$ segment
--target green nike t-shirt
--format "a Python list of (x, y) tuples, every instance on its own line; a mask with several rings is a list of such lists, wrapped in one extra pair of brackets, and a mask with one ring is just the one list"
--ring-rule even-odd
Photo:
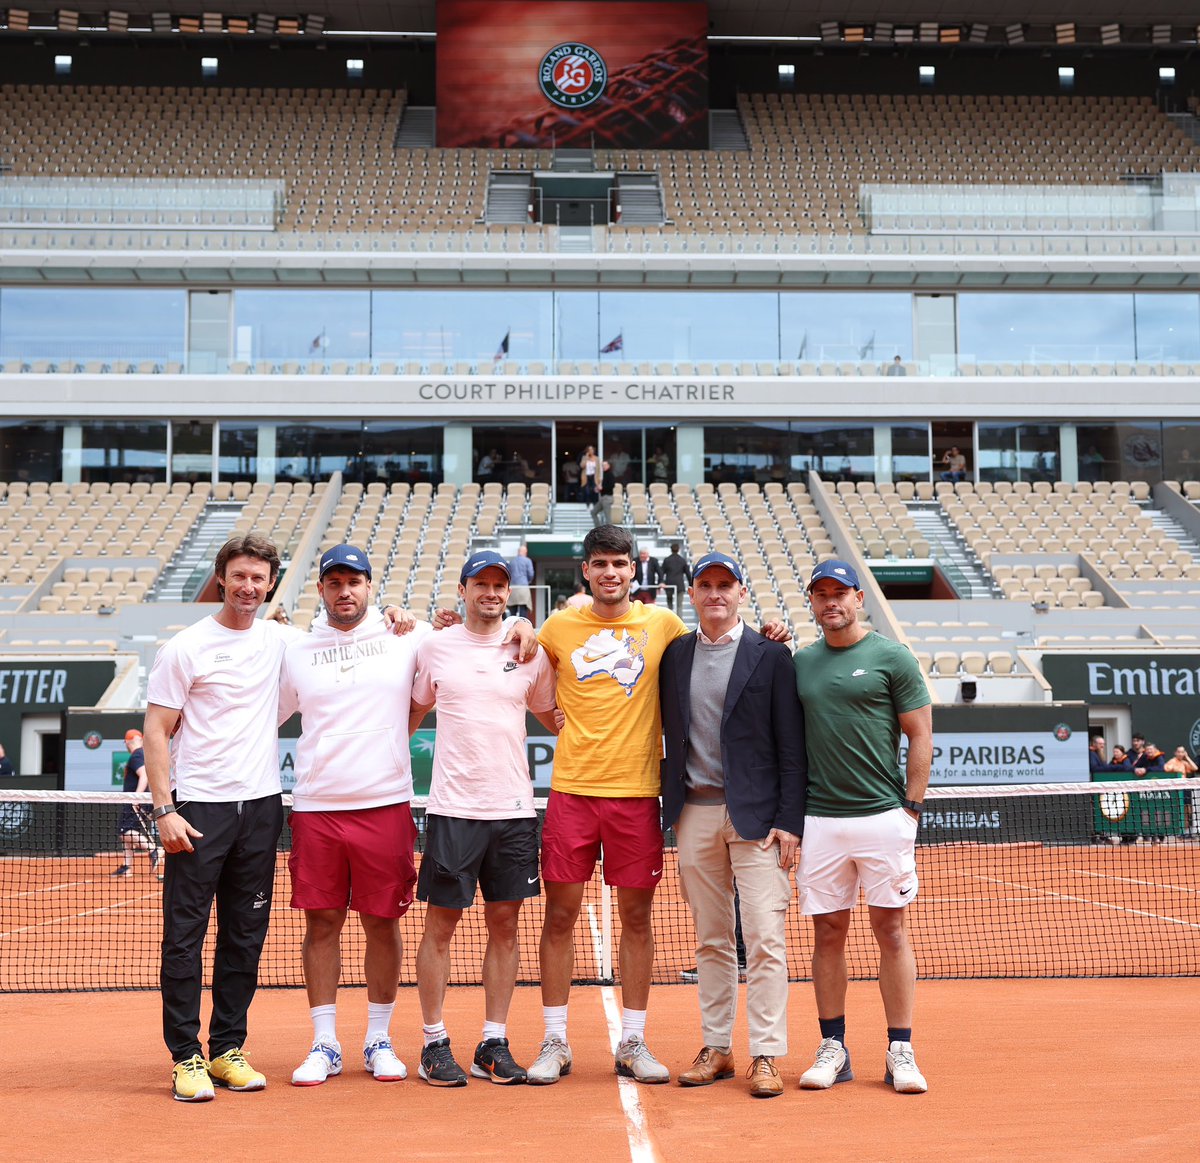
[(900, 714), (928, 705), (931, 699), (918, 663), (907, 648), (872, 631), (851, 647), (832, 648), (822, 638), (794, 655), (798, 694), (804, 707), (808, 774), (807, 814), (838, 817), (870, 815), (899, 806), (905, 798), (906, 777), (899, 764)]

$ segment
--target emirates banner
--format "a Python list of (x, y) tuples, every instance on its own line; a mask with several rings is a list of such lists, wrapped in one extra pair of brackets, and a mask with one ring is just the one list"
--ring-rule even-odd
[(708, 103), (707, 4), (698, 3), (610, 2), (557, 2), (553, 0), (440, 0), (437, 9), (437, 144), (442, 147), (697, 148), (707, 147)]

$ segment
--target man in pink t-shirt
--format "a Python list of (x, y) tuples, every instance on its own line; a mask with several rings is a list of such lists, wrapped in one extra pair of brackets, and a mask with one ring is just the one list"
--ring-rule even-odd
[(437, 728), (431, 788), (427, 808), (426, 841), (416, 895), (427, 904), (425, 928), (417, 956), (417, 981), (423, 1017), (424, 1044), (419, 1075), (434, 1086), (464, 1086), (468, 1077), (454, 1059), (442, 1014), (450, 967), (450, 942), (464, 909), (473, 902), (477, 885), (482, 891), (488, 939), (483, 961), (485, 1016), (482, 1039), (476, 1048), (470, 1074), (502, 1084), (525, 1083), (527, 1072), (512, 1059), (506, 1034), (507, 1015), (519, 965), (518, 916), (523, 900), (539, 894), (537, 821), (526, 755), (526, 711), (530, 712), (554, 734), (555, 672), (543, 650), (526, 664), (518, 664), (515, 647), (502, 645), (502, 622), (510, 595), (510, 571), (504, 556), (486, 549), (470, 555), (460, 575), (459, 594), (465, 605), (465, 622), (424, 639), (418, 648), (410, 726), (414, 728), (436, 703)]

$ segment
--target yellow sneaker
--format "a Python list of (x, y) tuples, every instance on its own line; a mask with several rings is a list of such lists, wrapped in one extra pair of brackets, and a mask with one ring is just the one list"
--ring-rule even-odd
[(215, 1058), (209, 1063), (208, 1070), (213, 1082), (234, 1091), (253, 1091), (266, 1089), (266, 1076), (251, 1067), (240, 1048), (235, 1047)]
[(214, 1097), (214, 1089), (205, 1060), (198, 1053), (190, 1058), (175, 1064), (172, 1078), (173, 1096), (177, 1101), (192, 1102), (211, 1101)]

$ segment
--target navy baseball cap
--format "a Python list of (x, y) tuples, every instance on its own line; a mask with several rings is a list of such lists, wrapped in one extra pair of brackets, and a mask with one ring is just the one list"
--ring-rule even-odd
[(484, 570), (490, 567), (501, 568), (507, 576), (511, 576), (510, 568), (507, 559), (501, 554), (493, 550), (482, 550), (469, 557), (460, 574), (460, 583), (464, 583), (468, 579), (476, 576)]
[(349, 544), (340, 544), (326, 551), (321, 557), (319, 567), (319, 578), (323, 578), (330, 569), (337, 567), (343, 567), (365, 574), (369, 581), (372, 577), (371, 567), (365, 552)]
[(698, 560), (693, 568), (693, 580), (697, 579), (708, 569), (715, 566), (723, 567), (732, 575), (739, 584), (745, 584), (741, 568), (736, 561), (727, 555), (719, 552), (713, 552), (703, 556)]
[(857, 574), (853, 567), (844, 561), (833, 559), (820, 563), (813, 571), (807, 588), (810, 592), (812, 588), (818, 581), (828, 578), (856, 591), (861, 588)]

